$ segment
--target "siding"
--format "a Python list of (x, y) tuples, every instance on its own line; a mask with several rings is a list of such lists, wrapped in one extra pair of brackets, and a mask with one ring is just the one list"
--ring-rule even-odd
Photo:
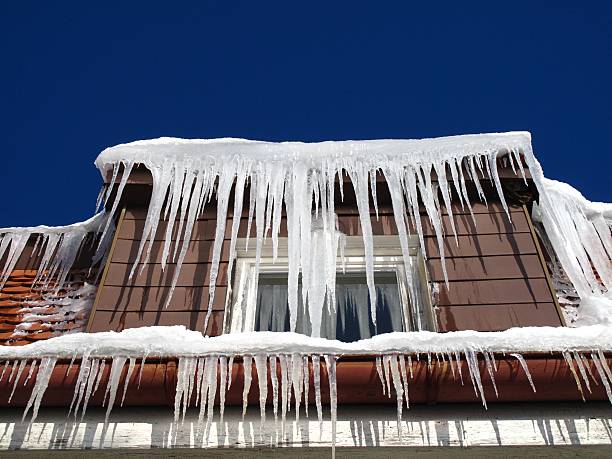
[[(511, 223), (499, 203), (491, 202), (488, 207), (478, 203), (473, 206), (474, 218), (457, 204), (453, 204), (457, 237), (457, 244), (451, 230), (449, 215), (443, 216), (444, 239), (448, 285), (444, 282), (441, 259), (434, 231), (426, 215), (421, 216), (425, 236), (426, 266), (430, 281), (438, 286), (436, 317), (440, 331), (471, 329), (486, 331), (501, 330), (516, 326), (541, 325), (560, 326), (561, 322), (539, 258), (526, 215), (520, 207), (511, 207)], [(145, 266), (141, 274), (128, 279), (132, 264), (135, 259), (146, 212), (146, 207), (129, 207), (119, 225), (108, 271), (99, 290), (95, 315), (91, 323), (91, 331), (113, 330), (146, 325), (184, 325), (193, 329), (202, 330), (208, 302), (208, 282), (212, 244), (216, 225), (214, 207), (205, 211), (196, 222), (192, 238), (174, 294), (167, 308), (164, 307), (175, 266), (170, 263), (162, 273), (160, 262), (167, 222), (161, 221), (151, 251), (151, 263)], [(227, 292), (227, 267), (231, 217), (226, 226), (219, 276), (208, 333), (214, 335), (222, 332), (225, 300)], [(372, 227), (375, 235), (392, 235), (398, 232), (387, 200), (379, 194), (380, 212), (378, 220), (372, 207)], [(337, 211), (341, 231), (350, 236), (362, 234), (356, 207), (350, 205), (350, 196)], [(246, 237), (246, 211), (242, 216), (239, 237)], [(281, 236), (286, 236), (286, 218), (281, 220)], [(255, 223), (250, 234), (255, 236)]]

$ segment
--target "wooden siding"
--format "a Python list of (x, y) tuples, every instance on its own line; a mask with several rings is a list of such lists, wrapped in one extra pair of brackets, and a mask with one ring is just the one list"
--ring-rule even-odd
[[(561, 322), (535, 244), (526, 215), (521, 207), (510, 207), (511, 222), (499, 202), (492, 201), (489, 205), (473, 204), (473, 218), (467, 209), (454, 202), (452, 207), (457, 235), (457, 241), (452, 233), (449, 215), (443, 216), (444, 238), (448, 284), (444, 280), (439, 249), (433, 228), (426, 214), (421, 217), (425, 237), (426, 267), (430, 281), (438, 286), (436, 317), (439, 331), (470, 329), (485, 331), (501, 330), (516, 326), (541, 325), (560, 326)], [(147, 207), (128, 207), (117, 231), (115, 246), (104, 282), (99, 291), (95, 315), (90, 331), (115, 330), (137, 326), (181, 324), (193, 329), (202, 330), (209, 298), (208, 293), (210, 261), (216, 224), (214, 204), (198, 218), (174, 294), (167, 308), (164, 307), (175, 265), (170, 262), (163, 273), (160, 262), (167, 222), (161, 221), (151, 251), (150, 263), (130, 280), (129, 273), (136, 256)], [(231, 221), (229, 217), (226, 227), (212, 319), (208, 332), (212, 335), (222, 333), (225, 298), (227, 291), (227, 267)], [(372, 227), (375, 235), (397, 235), (393, 214), (382, 190), (379, 194), (379, 218), (372, 207)], [(351, 236), (362, 234), (356, 207), (351, 205), (351, 193), (346, 193), (344, 205), (337, 206), (340, 230)], [(246, 236), (246, 209), (241, 216), (240, 237)], [(286, 218), (281, 221), (281, 236), (286, 236)], [(255, 222), (250, 235), (255, 236)], [(176, 240), (176, 226), (171, 239)]]

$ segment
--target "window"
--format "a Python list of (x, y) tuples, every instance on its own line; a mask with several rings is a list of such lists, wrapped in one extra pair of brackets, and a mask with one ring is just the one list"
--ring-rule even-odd
[[(376, 304), (376, 326), (371, 321), (371, 305), (366, 280), (363, 241), (360, 236), (346, 238), (344, 258), (337, 261), (336, 291), (336, 309), (325, 307), (321, 327), (321, 337), (348, 342), (369, 338), (375, 335), (388, 332), (418, 330), (434, 330), (432, 312), (428, 293), (424, 267), (417, 240), (411, 241), (410, 252), (418, 278), (418, 300), (410, 302), (404, 264), (399, 241), (396, 236), (374, 236), (374, 276), (377, 299)], [(287, 280), (287, 240), (280, 239), (277, 260), (273, 262), (271, 245), (267, 240), (263, 247), (258, 279), (256, 275), (253, 242), (247, 252), (245, 239), (238, 242), (235, 279), (232, 293), (228, 294), (228, 306), (226, 310), (226, 332), (266, 331), (290, 331)], [(296, 331), (310, 336), (310, 321), (308, 310), (302, 302), (301, 284), (298, 293), (299, 300)]]

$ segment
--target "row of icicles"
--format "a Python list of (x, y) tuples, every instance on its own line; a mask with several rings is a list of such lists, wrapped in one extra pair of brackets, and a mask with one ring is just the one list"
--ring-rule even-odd
[[(332, 446), (335, 447), (337, 408), (336, 355), (274, 355), (258, 354), (240, 356), (244, 378), (242, 415), (246, 415), (254, 365), (257, 374), (261, 423), (266, 422), (266, 409), (271, 388), (271, 400), (278, 445), (278, 428), (280, 416), (281, 439), (285, 439), (286, 416), (291, 410), (292, 397), (296, 421), (300, 419), (300, 404), (304, 403), (304, 413), (308, 416), (309, 391), (312, 383), (317, 419), (322, 426), (323, 416), (321, 389), (321, 367), (325, 366), (329, 387), (330, 418), (332, 426)], [(231, 387), (234, 356), (210, 355), (199, 357), (179, 357), (174, 407), (174, 423), (182, 423), (187, 409), (192, 403), (199, 408), (197, 431), (205, 443), (214, 417), (214, 406), (217, 393), (219, 398), (219, 423), (223, 423), (226, 393)], [(121, 407), (133, 375), (139, 389), (146, 358), (115, 356), (107, 359), (83, 355), (81, 361), (69, 413), (83, 420), (90, 398), (98, 391), (106, 366), (111, 365), (103, 402), (106, 406), (105, 431), (110, 413), (119, 395)], [(5, 361), (0, 374), (0, 383), (7, 374), (9, 383), (13, 383), (9, 399), (10, 403), (22, 377), (24, 386), (34, 377), (34, 386), (23, 415), (23, 420), (32, 409), (31, 423), (36, 419), (42, 399), (58, 359), (51, 357)], [(476, 395), (487, 408), (482, 378), (479, 369), (479, 353), (483, 358), (490, 381), (497, 397), (495, 378), (498, 366), (493, 352), (465, 349), (439, 353), (424, 353), (427, 365), (448, 364), (453, 378), (464, 384), (464, 360)], [(402, 439), (401, 426), (403, 406), (409, 409), (409, 380), (414, 379), (413, 360), (420, 361), (421, 355), (383, 354), (376, 358), (376, 367), (383, 393), (390, 398), (394, 392), (397, 400), (397, 414), (398, 436)], [(577, 387), (584, 401), (585, 391), (592, 392), (592, 384), (598, 385), (601, 380), (608, 397), (612, 403), (612, 374), (602, 350), (587, 353), (563, 350), (562, 354), (576, 382)], [(537, 390), (522, 354), (512, 353), (524, 371), (533, 391)], [(122, 389), (120, 384), (126, 362), (127, 366)], [(133, 373), (140, 358), (139, 375)], [(589, 360), (595, 365), (599, 378), (594, 373)], [(70, 363), (67, 374), (75, 361), (76, 355)]]

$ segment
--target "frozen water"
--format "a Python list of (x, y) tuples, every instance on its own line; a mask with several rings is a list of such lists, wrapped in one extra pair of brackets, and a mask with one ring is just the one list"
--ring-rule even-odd
[[(298, 280), (301, 274), (304, 301), (308, 308), (313, 336), (319, 336), (321, 315), (324, 303), (335, 308), (335, 278), (339, 239), (335, 226), (334, 198), (335, 182), (348, 177), (355, 191), (364, 244), (367, 286), (373, 303), (371, 321), (376, 323), (372, 230), (370, 219), (370, 196), (377, 214), (376, 177), (379, 173), (389, 184), (405, 262), (409, 291), (415, 309), (419, 308), (414, 272), (407, 250), (407, 226), (402, 215), (406, 209), (414, 222), (422, 244), (424, 239), (420, 220), (419, 195), (433, 227), (444, 261), (443, 233), (438, 190), (442, 193), (442, 201), (450, 214), (451, 184), (469, 206), (462, 170), (467, 169), (480, 194), (484, 197), (479, 181), (485, 177), (493, 181), (505, 208), (505, 202), (497, 172), (497, 157), (510, 154), (528, 154), (531, 150), (529, 133), (517, 133), (472, 135), (419, 140), (386, 140), (307, 143), (291, 142), (275, 143), (233, 139), (191, 140), (165, 138), (120, 145), (104, 150), (95, 162), (103, 174), (112, 171), (115, 178), (135, 164), (142, 164), (152, 172), (153, 190), (133, 274), (138, 263), (146, 264), (161, 215), (169, 216), (161, 265), (170, 257), (177, 263), (171, 286), (172, 293), (186, 252), (196, 218), (216, 191), (216, 228), (209, 282), (209, 318), (213, 300), (231, 192), (235, 191), (230, 248), (230, 268), (234, 262), (237, 233), (246, 189), (249, 193), (247, 236), (251, 235), (251, 222), (255, 223), (255, 265), (257, 271), (264, 237), (272, 230), (273, 252), (276, 259), (283, 203), (286, 210), (289, 266), (288, 271), (290, 326), (295, 331), (298, 303)], [(181, 237), (172, 251), (169, 239), (177, 220)], [(124, 172), (114, 201), (120, 200)], [(432, 182), (431, 175), (434, 171), (438, 174), (437, 183)], [(449, 184), (446, 169), (451, 171)], [(450, 229), (455, 233), (453, 218)]]
[(56, 227), (41, 226), (18, 228), (0, 228), (0, 258), (6, 256), (5, 262), (0, 271), (0, 288), (1, 290), (16, 264), (30, 238), (38, 236), (35, 246), (35, 253), (40, 253), (41, 261), (35, 282), (49, 285), (52, 281), (56, 290), (61, 289), (64, 285), (70, 269), (83, 246), (86, 236), (93, 233), (98, 236), (98, 248), (92, 259), (92, 264), (99, 262), (103, 257), (111, 241), (112, 231), (102, 235), (105, 227), (112, 224), (111, 214), (102, 212), (96, 215), (87, 221), (66, 226)]

